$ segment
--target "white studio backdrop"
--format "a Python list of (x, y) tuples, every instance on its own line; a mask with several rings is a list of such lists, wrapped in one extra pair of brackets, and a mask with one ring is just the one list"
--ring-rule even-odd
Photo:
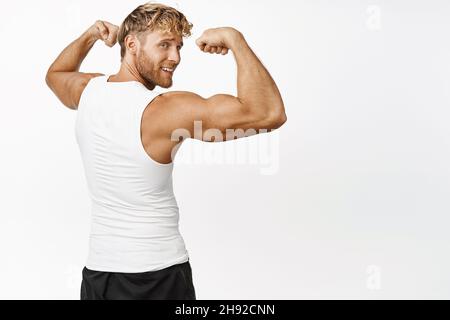
[[(396, 0), (222, 1), (160, 1), (180, 9), (194, 25), (193, 36), (186, 40), (172, 90), (193, 91), (205, 97), (218, 93), (236, 94), (236, 69), (233, 57), (204, 54), (195, 46), (195, 39), (208, 27), (232, 26), (240, 30), (271, 73), (284, 98), (289, 122), (276, 132), (222, 144), (207, 144), (190, 140), (182, 146), (175, 161), (174, 188), (180, 209), (180, 228), (190, 254), (197, 299), (385, 299), (450, 298), (449, 218), (450, 208), (450, 125), (450, 2), (445, 0), (419, 1)], [(120, 24), (131, 11), (145, 1), (46, 1), (5, 2), (0, 13), (1, 60), (0, 131), (1, 164), (0, 169), (0, 299), (79, 299), (81, 272), (87, 256), (90, 221), (90, 204), (81, 161), (74, 133), (76, 113), (64, 107), (45, 85), (46, 70), (61, 51), (98, 19)], [(114, 74), (119, 70), (119, 47), (109, 48), (98, 42), (82, 65), (81, 71)]]

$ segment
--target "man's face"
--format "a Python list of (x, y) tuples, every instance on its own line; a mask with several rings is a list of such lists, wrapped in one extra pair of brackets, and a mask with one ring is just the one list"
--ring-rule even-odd
[(164, 33), (160, 31), (154, 31), (145, 35), (144, 34), (145, 39), (137, 53), (136, 62), (137, 69), (141, 76), (147, 81), (163, 88), (169, 88), (174, 84), (172, 79), (174, 71), (181, 61), (180, 52), (183, 45), (182, 37), (173, 33)]

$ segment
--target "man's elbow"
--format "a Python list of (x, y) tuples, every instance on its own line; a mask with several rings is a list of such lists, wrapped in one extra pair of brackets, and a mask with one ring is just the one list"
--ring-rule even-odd
[(281, 128), (287, 121), (287, 116), (285, 112), (284, 111), (280, 113), (271, 117), (270, 126), (272, 130), (275, 130)]
[(45, 81), (47, 85), (54, 94), (63, 105), (69, 109), (73, 110), (77, 110), (78, 108), (78, 102), (75, 102), (70, 96), (61, 94), (61, 89), (58, 84), (58, 80), (54, 78), (54, 74), (52, 72), (48, 72), (45, 78)]
[(47, 72), (46, 76), (45, 77), (45, 81), (48, 87), (53, 90), (52, 87), (53, 89), (52, 78), (52, 74), (51, 72)]
[(287, 117), (285, 114), (279, 118), (274, 124), (274, 129), (278, 129), (282, 127), (287, 121)]

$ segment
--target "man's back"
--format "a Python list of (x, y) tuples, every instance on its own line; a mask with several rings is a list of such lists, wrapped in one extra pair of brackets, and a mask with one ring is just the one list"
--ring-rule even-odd
[(78, 110), (76, 125), (76, 134), (82, 157), (92, 203), (92, 221), (89, 256), (86, 266), (89, 270), (112, 272), (135, 273), (161, 270), (172, 265), (187, 262), (189, 257), (178, 228), (179, 211), (173, 190), (172, 179), (173, 163), (160, 163), (150, 157), (141, 140), (141, 135), (147, 138), (150, 146), (152, 138), (141, 126), (143, 115), (149, 104), (159, 93), (148, 90), (141, 83), (133, 81), (117, 83), (107, 82), (108, 77), (98, 77), (91, 80), (83, 92)]

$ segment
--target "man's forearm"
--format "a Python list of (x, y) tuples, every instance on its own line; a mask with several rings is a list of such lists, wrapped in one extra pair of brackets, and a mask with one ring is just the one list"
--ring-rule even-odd
[(238, 32), (233, 32), (230, 36), (229, 43), (237, 64), (238, 72), (238, 98), (253, 112), (258, 113), (268, 118), (283, 121), (286, 117), (283, 100), (276, 84), (267, 70), (251, 49), (243, 36)]
[(53, 64), (49, 68), (48, 72), (78, 72), (83, 61), (95, 43), (98, 39), (91, 34), (90, 32), (86, 31), (79, 38), (74, 41), (67, 47), (63, 50)]

